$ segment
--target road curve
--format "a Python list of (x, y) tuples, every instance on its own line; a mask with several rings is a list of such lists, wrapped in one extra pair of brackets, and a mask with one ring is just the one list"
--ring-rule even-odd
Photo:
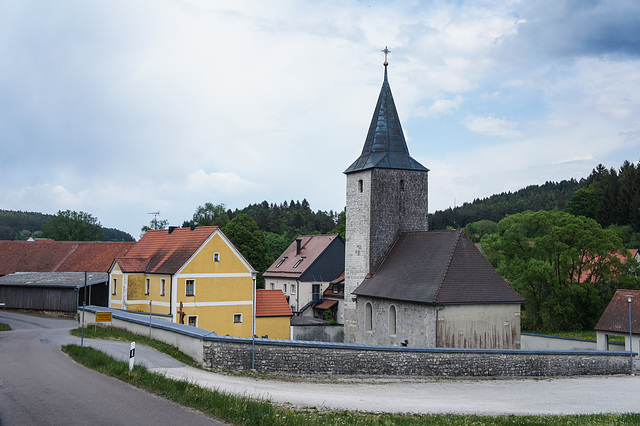
[(77, 364), (60, 350), (61, 344), (80, 341), (69, 335), (69, 330), (77, 327), (77, 323), (70, 320), (27, 315), (0, 310), (0, 322), (10, 324), (12, 331), (0, 332), (0, 425), (44, 424), (51, 425), (132, 425), (184, 424), (198, 425), (225, 424), (197, 411), (192, 410)]

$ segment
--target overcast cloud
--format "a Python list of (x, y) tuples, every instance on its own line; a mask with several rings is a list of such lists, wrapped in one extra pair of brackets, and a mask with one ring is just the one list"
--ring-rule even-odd
[(412, 156), (430, 169), (430, 212), (528, 185), (586, 176), (600, 162), (611, 168), (640, 158), (640, 3), (634, 0), (588, 1), (417, 1), (409, 2), (269, 1), (218, 2), (190, 0), (88, 1), (15, 1), (0, 1), (0, 209), (47, 212), (69, 209), (91, 213), (105, 226), (121, 229), (137, 237), (156, 209), (174, 226), (190, 219), (197, 207), (209, 201), (240, 209), (251, 203), (307, 199), (314, 210), (341, 210), (345, 203), (345, 170), (360, 154), (382, 81), (383, 48), (389, 45), (389, 79)]

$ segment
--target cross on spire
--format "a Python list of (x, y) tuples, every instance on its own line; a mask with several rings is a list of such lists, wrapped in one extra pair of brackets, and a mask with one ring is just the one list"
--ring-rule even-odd
[(388, 65), (387, 58), (389, 52), (390, 54), (390, 51), (386, 45), (385, 48), (382, 50), (381, 51), (385, 54), (385, 58), (384, 65), (386, 66)]

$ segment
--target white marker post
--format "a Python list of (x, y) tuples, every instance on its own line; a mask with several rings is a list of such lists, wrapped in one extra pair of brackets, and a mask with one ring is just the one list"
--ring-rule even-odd
[(132, 342), (130, 348), (130, 349), (129, 370), (131, 371), (133, 369), (135, 356), (135, 342)]

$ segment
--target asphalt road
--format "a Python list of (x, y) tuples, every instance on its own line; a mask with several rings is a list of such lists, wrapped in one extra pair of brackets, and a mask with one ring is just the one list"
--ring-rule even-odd
[[(77, 327), (77, 323), (71, 320), (24, 315), (0, 310), (0, 322), (8, 323), (14, 331), (0, 332), (0, 425), (78, 425), (82, 424), (103, 425), (142, 425), (179, 424), (198, 425), (225, 424), (210, 417), (86, 368), (73, 361), (60, 350), (60, 345), (80, 340), (69, 335), (69, 330)], [(162, 361), (166, 367), (176, 365)]]
[[(496, 415), (506, 414), (525, 415), (611, 413), (640, 412), (640, 377), (626, 375), (558, 378), (494, 379), (387, 378), (353, 377), (298, 378), (284, 381), (214, 373), (186, 366), (149, 348), (139, 345), (136, 349), (136, 361), (143, 363), (152, 370), (177, 379), (185, 379), (223, 392), (260, 398), (291, 406), (374, 412), (425, 413), (450, 413)], [(96, 410), (96, 424), (107, 418), (109, 424), (130, 423), (144, 424), (150, 410), (119, 391), (102, 390), (98, 384), (87, 384), (96, 376), (128, 389), (129, 394), (145, 393), (86, 369), (73, 362), (58, 350), (62, 343), (80, 340), (69, 336), (67, 330), (78, 325), (74, 322), (0, 312), (0, 322), (14, 322), (21, 331), (0, 333), (0, 381), (0, 420), (10, 424), (25, 423), (9, 421), (14, 419), (30, 421), (31, 405), (50, 400), (42, 411), (43, 415), (55, 413), (63, 417), (72, 415), (67, 410), (89, 410), (98, 405), (105, 408)], [(117, 358), (128, 359), (129, 343), (113, 342), (85, 339), (85, 344), (96, 347)], [(56, 409), (58, 398), (48, 396), (59, 389), (69, 393), (66, 409)], [(126, 414), (115, 418), (115, 414), (138, 412), (138, 407), (145, 407), (145, 415), (131, 420)], [(74, 424), (87, 419), (86, 412), (61, 423)], [(8, 406), (13, 408), (19, 417), (6, 417), (3, 410)], [(61, 369), (61, 379), (48, 379), (54, 369)], [(3, 361), (9, 357), (18, 359), (12, 368)], [(180, 424), (198, 424), (187, 420), (180, 414)], [(158, 421), (162, 424), (170, 422), (163, 413)], [(72, 385), (57, 382), (70, 379), (74, 377)], [(30, 382), (36, 382), (31, 391), (26, 390)], [(147, 393), (147, 398), (164, 401)], [(29, 353), (33, 351), (42, 351), (42, 356)], [(43, 422), (54, 425), (58, 421)]]

